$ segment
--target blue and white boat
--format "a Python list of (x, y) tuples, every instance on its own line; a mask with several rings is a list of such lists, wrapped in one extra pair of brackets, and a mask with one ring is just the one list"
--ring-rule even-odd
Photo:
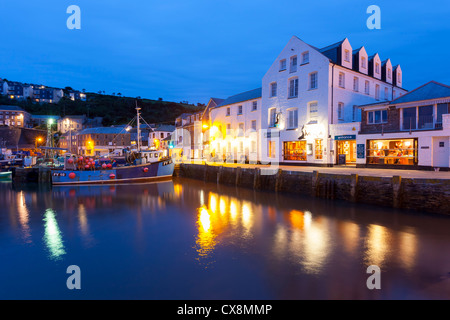
[(78, 158), (73, 155), (67, 154), (65, 158), (64, 169), (59, 170), (54, 168), (51, 172), (52, 174), (52, 185), (77, 185), (100, 184), (137, 183), (143, 182), (168, 180), (172, 179), (175, 164), (171, 158), (162, 157), (162, 151), (150, 150), (143, 151), (140, 147), (140, 125), (139, 121), (140, 117), (139, 108), (136, 108), (137, 112), (137, 148), (136, 152), (129, 152), (125, 154), (125, 164), (122, 165), (114, 163), (113, 167), (110, 163), (107, 168), (98, 161), (96, 166), (92, 165), (85, 169), (83, 165), (77, 165), (76, 162)]

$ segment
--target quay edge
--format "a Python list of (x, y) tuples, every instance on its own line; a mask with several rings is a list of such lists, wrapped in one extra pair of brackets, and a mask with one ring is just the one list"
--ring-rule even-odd
[(181, 163), (175, 166), (174, 176), (196, 179), (219, 184), (231, 185), (264, 191), (283, 192), (328, 199), (336, 199), (359, 203), (388, 207), (414, 210), (437, 214), (450, 215), (450, 180), (445, 179), (403, 178), (401, 174), (390, 177), (366, 176), (358, 174), (345, 174), (323, 173), (316, 171), (311, 172), (276, 170), (271, 174), (262, 174), (262, 168), (231, 167), (211, 165)]

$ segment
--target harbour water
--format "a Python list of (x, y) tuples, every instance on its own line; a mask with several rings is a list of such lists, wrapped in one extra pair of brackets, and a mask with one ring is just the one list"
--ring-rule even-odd
[[(21, 187), (6, 183), (0, 183), (0, 299), (450, 299), (450, 217), (315, 198), (307, 198), (219, 185), (177, 177), (174, 181), (135, 185), (62, 187)], [(81, 270), (81, 290), (69, 290), (66, 285), (67, 267), (76, 264)], [(381, 289), (368, 289), (366, 282), (370, 275), (366, 269), (373, 264), (380, 268)]]

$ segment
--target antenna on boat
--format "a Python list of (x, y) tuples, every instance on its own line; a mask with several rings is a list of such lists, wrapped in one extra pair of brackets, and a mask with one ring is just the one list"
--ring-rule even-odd
[(135, 101), (136, 105), (137, 117), (137, 151), (140, 152), (140, 112), (141, 108), (137, 106), (137, 101)]

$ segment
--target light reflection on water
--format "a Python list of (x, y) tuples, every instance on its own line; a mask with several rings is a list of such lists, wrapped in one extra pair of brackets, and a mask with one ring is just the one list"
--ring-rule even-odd
[(59, 260), (62, 255), (66, 254), (62, 238), (62, 235), (57, 222), (56, 217), (56, 213), (49, 207), (45, 212), (44, 219), (43, 219), (45, 227), (44, 241), (46, 245), (49, 252), (50, 258), (54, 260)]
[[(161, 183), (121, 186), (57, 187), (50, 190), (13, 190), (10, 185), (0, 184), (0, 201), (9, 204), (0, 210), (0, 246), (10, 252), (3, 267), (18, 274), (24, 274), (24, 266), (41, 257), (35, 267), (45, 269), (78, 263), (106, 273), (105, 278), (124, 279), (121, 283), (124, 287), (133, 286), (127, 275), (133, 275), (136, 284), (132, 292), (139, 298), (274, 298), (278, 299), (319, 298), (375, 298), (432, 297), (448, 297), (450, 263), (448, 250), (450, 222), (448, 218), (407, 213), (388, 209), (279, 195), (188, 180)], [(378, 265), (382, 270), (385, 283), (389, 289), (377, 295), (365, 288), (366, 268), (370, 265)], [(116, 283), (111, 289), (88, 293), (94, 298), (110, 297), (127, 298), (113, 288), (118, 288)], [(424, 279), (433, 279), (434, 292), (428, 292)], [(90, 280), (98, 286), (108, 286), (99, 278)], [(48, 289), (58, 297), (61, 293), (50, 285)], [(182, 279), (193, 279), (192, 287)], [(106, 270), (101, 267), (112, 262), (112, 266)], [(136, 270), (147, 270), (140, 277)], [(8, 285), (8, 279), (0, 279)], [(313, 294), (308, 288), (316, 288)]]

